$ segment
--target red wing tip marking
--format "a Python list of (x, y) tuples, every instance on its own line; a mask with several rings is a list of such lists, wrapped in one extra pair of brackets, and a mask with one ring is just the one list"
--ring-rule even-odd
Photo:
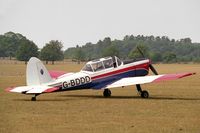
[(57, 78), (62, 75), (66, 74), (66, 72), (60, 71), (49, 71), (50, 76), (53, 78)]
[(9, 87), (4, 90), (7, 92), (9, 92), (13, 89), (15, 88), (13, 87)]
[(179, 79), (184, 77), (189, 76), (196, 74), (197, 73), (182, 73), (178, 74), (167, 74), (162, 76), (157, 79), (154, 80), (154, 82), (159, 82), (165, 80), (172, 80)]

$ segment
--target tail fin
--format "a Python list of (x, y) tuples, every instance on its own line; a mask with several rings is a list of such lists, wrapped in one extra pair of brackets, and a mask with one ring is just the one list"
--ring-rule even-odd
[(39, 59), (35, 57), (31, 57), (27, 65), (26, 74), (26, 81), (27, 85), (40, 85), (44, 83), (46, 83), (52, 81), (52, 78), (51, 78), (49, 73), (46, 68), (43, 64)]

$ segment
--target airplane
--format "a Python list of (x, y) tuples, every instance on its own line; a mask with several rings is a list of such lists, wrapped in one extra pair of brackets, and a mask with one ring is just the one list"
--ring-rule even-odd
[[(87, 62), (80, 72), (72, 73), (67, 73), (59, 71), (48, 71), (41, 61), (35, 57), (31, 57), (27, 64), (26, 73), (26, 82), (27, 86), (14, 87), (10, 87), (5, 90), (9, 92), (14, 92), (24, 94), (29, 94), (34, 96), (30, 99), (33, 101), (36, 101), (36, 97), (41, 94), (48, 93), (66, 91), (74, 90), (87, 89), (94, 89), (98, 90), (103, 89), (103, 97), (111, 97), (111, 92), (110, 88), (122, 87), (128, 86), (135, 85), (139, 95), (143, 98), (148, 98), (149, 96), (148, 91), (142, 89), (141, 84), (144, 84), (154, 82), (156, 83), (161, 81), (178, 79), (196, 74), (191, 72), (184, 73), (170, 74), (166, 74), (158, 75), (158, 73), (152, 64), (150, 59), (145, 58), (137, 60), (121, 61), (118, 57), (114, 56), (112, 57), (107, 57), (94, 60)], [(149, 69), (156, 75), (149, 75)], [(142, 55), (144, 58), (144, 55), (140, 49), (138, 49)]]

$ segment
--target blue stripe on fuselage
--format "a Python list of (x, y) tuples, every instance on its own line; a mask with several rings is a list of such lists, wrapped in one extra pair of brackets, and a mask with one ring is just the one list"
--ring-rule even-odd
[(145, 69), (134, 70), (136, 69), (122, 73), (117, 74), (110, 76), (108, 76), (104, 78), (97, 79), (92, 81), (92, 88), (96, 89), (100, 89), (105, 87), (107, 85), (118, 80), (122, 78), (130, 77), (143, 76), (147, 75), (148, 73), (149, 72)]

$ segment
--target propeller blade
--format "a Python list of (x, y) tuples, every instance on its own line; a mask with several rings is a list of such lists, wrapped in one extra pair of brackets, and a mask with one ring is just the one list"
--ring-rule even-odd
[(158, 73), (155, 68), (154, 68), (152, 64), (149, 64), (149, 67), (154, 74), (157, 75), (158, 75)]
[[(149, 67), (154, 74), (157, 75), (158, 75), (158, 73), (155, 68), (154, 68), (152, 64), (149, 64)], [(145, 57), (145, 56), (141, 49), (138, 47), (137, 48), (138, 50), (143, 57), (144, 59)]]
[(138, 50), (143, 57), (144, 58), (145, 58), (144, 54), (140, 48), (138, 46), (137, 48)]

